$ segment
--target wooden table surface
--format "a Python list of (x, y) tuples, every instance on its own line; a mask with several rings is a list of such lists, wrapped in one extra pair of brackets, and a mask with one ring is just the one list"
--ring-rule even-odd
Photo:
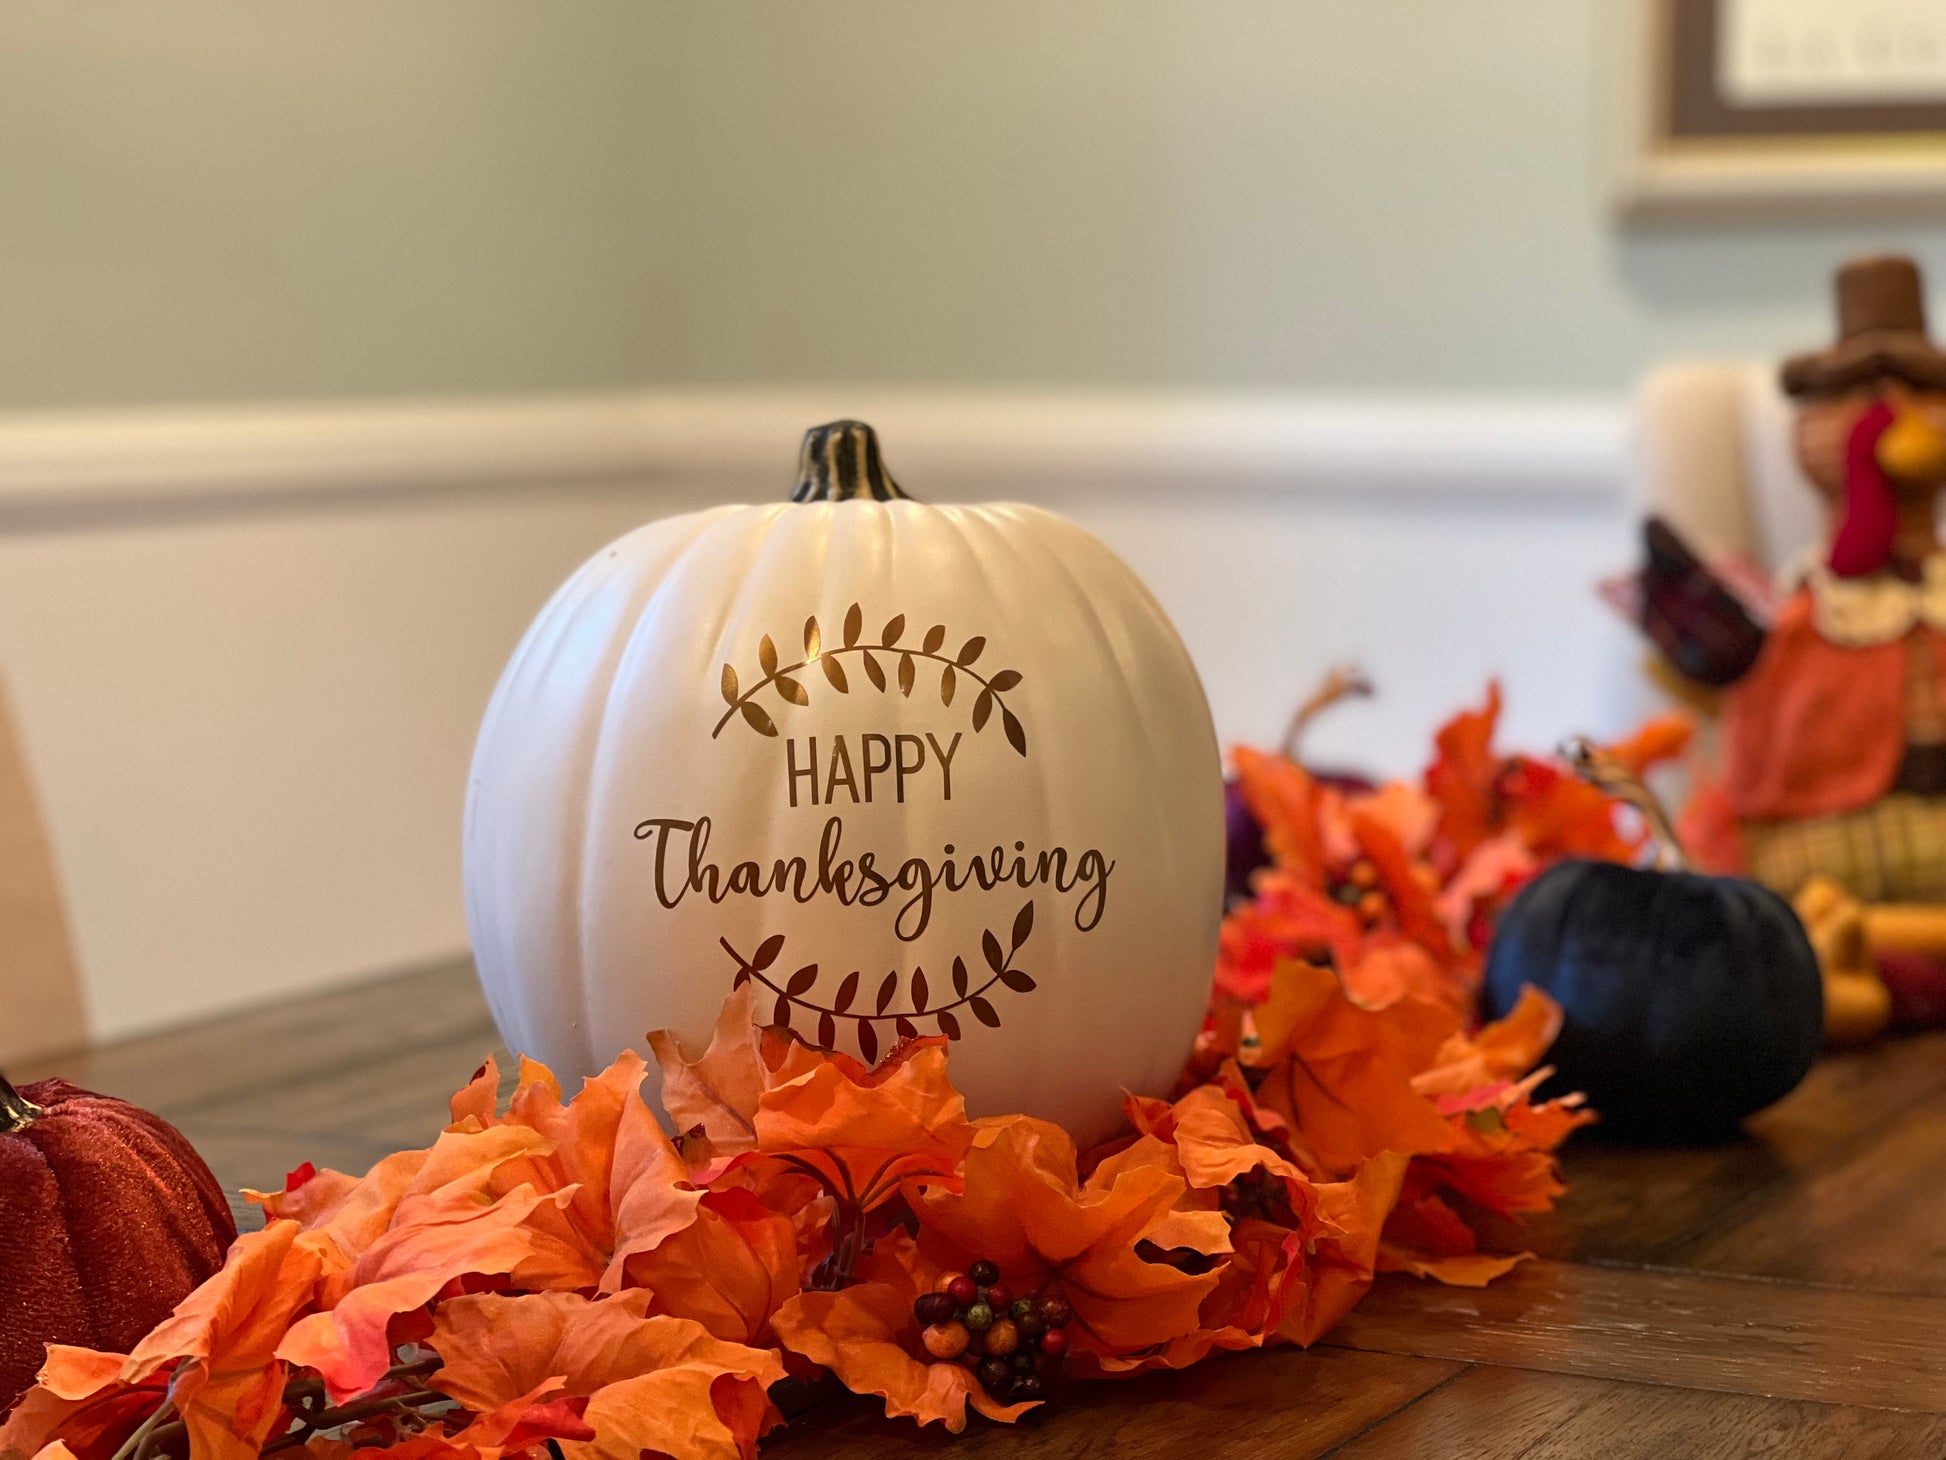
[[(885, 1420), (874, 1402), (845, 1398), (799, 1420), (764, 1445), (766, 1457), (889, 1456), (951, 1449), (960, 1456), (1433, 1457), (1690, 1457), (1743, 1456), (1946, 1457), (1946, 1033), (1904, 1039), (1826, 1059), (1796, 1094), (1752, 1123), (1749, 1140), (1708, 1149), (1628, 1151), (1578, 1137), (1564, 1154), (1571, 1195), (1526, 1238), (1540, 1258), (1482, 1292), (1390, 1277), (1319, 1347), (1223, 1356), (1183, 1373), (1071, 1387), (1059, 1406), (1011, 1431), (976, 1420), (962, 1439)], [(498, 1041), (468, 968), (457, 965), (343, 990), (15, 1072), (30, 1080), (53, 1072), (155, 1109), (186, 1131), (228, 1188), (273, 1186), (304, 1160), (360, 1173), (389, 1150), (428, 1143), (446, 1120), (446, 1099)]]

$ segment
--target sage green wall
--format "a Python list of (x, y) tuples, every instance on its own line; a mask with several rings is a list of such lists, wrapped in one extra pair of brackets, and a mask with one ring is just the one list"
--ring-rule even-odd
[(877, 0), (760, 1), (675, 10), (683, 134), (674, 159), (682, 205), (670, 254), (680, 370), (688, 377), (1172, 383), (1241, 388), (1623, 390), (1647, 361), (1669, 353), (1775, 354), (1829, 330), (1824, 284), (1833, 261), (1865, 246), (1915, 249), (1946, 286), (1946, 229), (1861, 223), (1615, 228), (1602, 201), (1610, 0), (984, 0), (976, 5)]
[(665, 49), (654, 42), (653, 14), (630, 0), (332, 0), (175, 0), (153, 5), (90, 0), (10, 0), (0, 21), (0, 408), (552, 389), (615, 385), (650, 375), (657, 337), (655, 215), (643, 214), (662, 153), (652, 116)]
[(1777, 353), (1826, 330), (1823, 282), (1833, 261), (1864, 246), (1912, 248), (1946, 280), (1946, 231), (1935, 225), (1804, 223), (1617, 230), (1600, 202), (1604, 0), (978, 0), (578, 0), (570, 6), (519, 0), (181, 0), (145, 7), (97, 0), (12, 0), (0, 46), (0, 407), (599, 388), (660, 382), (827, 381), (1356, 389), (1623, 390), (1646, 361), (1671, 353)]

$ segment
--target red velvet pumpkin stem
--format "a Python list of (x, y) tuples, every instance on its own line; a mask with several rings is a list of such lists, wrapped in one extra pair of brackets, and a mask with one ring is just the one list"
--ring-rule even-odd
[(44, 1113), (40, 1107), (27, 1100), (4, 1076), (0, 1074), (0, 1134), (11, 1134), (24, 1129)]
[(1374, 693), (1374, 687), (1361, 669), (1354, 665), (1337, 665), (1328, 670), (1316, 689), (1297, 708), (1288, 726), (1280, 746), (1283, 756), (1290, 761), (1298, 761), (1302, 739), (1312, 722), (1326, 710), (1346, 699), (1369, 697)]
[(1653, 844), (1655, 869), (1665, 871), (1687, 870), (1688, 860), (1674, 827), (1660, 799), (1637, 774), (1613, 756), (1580, 736), (1563, 743), (1560, 754), (1582, 778), (1607, 794), (1633, 807), (1642, 817)]

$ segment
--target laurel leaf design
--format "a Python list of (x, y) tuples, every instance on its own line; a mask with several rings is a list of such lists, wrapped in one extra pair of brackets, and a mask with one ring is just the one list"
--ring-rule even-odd
[(792, 996), (799, 996), (806, 992), (815, 984), (818, 974), (818, 965), (814, 963), (796, 970), (787, 982), (785, 992)]
[(895, 646), (902, 635), (904, 631), (906, 621), (904, 614), (898, 614), (885, 625), (881, 638), (881, 646), (888, 648)]
[(862, 627), (862, 611), (859, 603), (855, 603), (848, 609), (843, 626), (843, 643), (846, 648), (854, 647), (857, 643)]
[(1036, 981), (1023, 971), (1011, 969), (1001, 971), (999, 976), (1009, 989), (1021, 993), (1032, 993), (1037, 987)]
[(1005, 968), (1006, 960), (997, 938), (990, 930), (982, 933), (982, 947), (983, 953), (991, 969), (997, 974)]
[(1034, 903), (1030, 899), (1018, 912), (1014, 921), (1011, 932), (1011, 951), (1018, 951), (1026, 942), (1032, 931), (1034, 919)]
[(820, 657), (819, 662), (827, 679), (839, 693), (848, 693), (848, 682), (842, 665), (835, 657), (825, 655)]
[(740, 987), (751, 978), (751, 970), (747, 967), (742, 967), (733, 980), (732, 987), (733, 991)]
[(836, 1025), (833, 1016), (827, 1012), (820, 1016), (818, 1027), (818, 1046), (828, 1050), (836, 1045)]
[(994, 697), (991, 687), (982, 689), (975, 702), (971, 717), (972, 727), (976, 734), (982, 730), (989, 719), (994, 702)]
[(990, 1028), (1000, 1028), (1000, 1018), (991, 1003), (983, 997), (975, 996), (969, 1000), (969, 1007), (980, 1022)]
[(901, 654), (897, 673), (901, 695), (909, 698), (915, 683), (915, 665), (911, 654)]
[(960, 1026), (955, 1016), (942, 1008), (935, 1016), (940, 1030), (951, 1040), (959, 1040), (961, 1036)]
[(880, 986), (876, 1000), (876, 1012), (883, 1015), (897, 991), (898, 981), (896, 970), (888, 974)]
[(788, 675), (778, 675), (775, 682), (781, 696), (790, 703), (803, 707), (809, 705), (809, 696), (801, 683)]
[(773, 1008), (773, 1017), (771, 1022), (776, 1025), (788, 1028), (790, 1024), (791, 1001), (788, 996), (780, 993)]
[(817, 660), (821, 654), (822, 636), (816, 617), (814, 615), (807, 618), (804, 629), (804, 637), (805, 657), (807, 662)]
[(766, 634), (761, 638), (758, 652), (759, 662), (766, 675), (774, 675), (777, 671), (779, 664), (778, 652), (770, 636)]
[(753, 729), (766, 736), (776, 737), (779, 733), (769, 715), (759, 706), (753, 702), (747, 701), (740, 705), (740, 713)]
[(907, 1016), (899, 1015), (895, 1021), (895, 1028), (900, 1037), (904, 1039), (914, 1039), (919, 1037), (917, 1028)]
[(952, 965), (953, 982), (956, 996), (963, 999), (967, 995), (969, 983), (969, 975), (963, 958), (956, 955)]
[(956, 674), (953, 665), (947, 665), (942, 672), (940, 687), (942, 705), (950, 706), (956, 690)]
[(915, 967), (911, 983), (911, 999), (915, 1011), (924, 1013), (929, 999), (929, 987), (923, 968)]
[(923, 652), (927, 654), (936, 654), (943, 645), (945, 639), (946, 631), (944, 624), (936, 624), (926, 632), (922, 644)]
[(878, 1048), (876, 1032), (869, 1018), (861, 1017), (857, 1020), (857, 1041), (867, 1064), (876, 1064)]
[(842, 1013), (847, 1011), (855, 998), (859, 985), (860, 975), (858, 971), (852, 971), (842, 982), (833, 1003), (835, 1012)]
[(984, 636), (973, 636), (962, 646), (954, 661), (961, 667), (967, 667), (976, 661), (985, 646)]
[(765, 970), (773, 964), (782, 951), (786, 936), (780, 933), (767, 938), (758, 948), (750, 961), (750, 966), (757, 971)]
[(1002, 712), (1003, 728), (1007, 739), (1020, 755), (1024, 757), (1028, 754), (1025, 732), (1019, 720), (1012, 711), (1003, 707)]
[(1008, 692), (1022, 683), (1022, 675), (1017, 670), (1007, 669), (994, 674), (988, 681), (988, 686), (997, 694)]
[(735, 705), (738, 696), (739, 682), (733, 666), (726, 662), (722, 667), (721, 686), (722, 694), (728, 704)]
[(884, 692), (887, 688), (887, 679), (875, 656), (868, 650), (860, 650), (862, 660), (868, 678), (879, 691)]

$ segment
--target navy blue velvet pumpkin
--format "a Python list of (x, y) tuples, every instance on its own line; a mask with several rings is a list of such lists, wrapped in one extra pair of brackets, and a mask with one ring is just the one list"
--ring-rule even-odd
[(1610, 1136), (1649, 1141), (1710, 1140), (1733, 1132), (1739, 1121), (1790, 1093), (1808, 1071), (1822, 1047), (1823, 997), (1818, 962), (1796, 914), (1781, 897), (1747, 880), (1572, 860), (1549, 869), (1524, 888), (1500, 919), (1489, 953), (1483, 995), (1487, 1018), (1504, 1016), (1528, 982), (1550, 994), (1563, 1007), (1564, 1027), (1546, 1059), (1558, 1069), (1546, 1092), (1584, 1090)]

